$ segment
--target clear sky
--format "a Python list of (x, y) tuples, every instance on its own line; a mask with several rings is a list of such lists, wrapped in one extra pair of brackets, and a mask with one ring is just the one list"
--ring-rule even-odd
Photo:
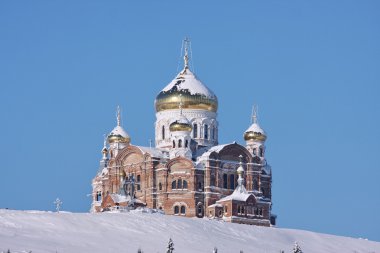
[(154, 139), (154, 100), (159, 91), (173, 79), (177, 72), (182, 39), (186, 36), (192, 39), (193, 63), (197, 76), (218, 95), (219, 103), (220, 144), (235, 141), (244, 144), (242, 134), (250, 125), (251, 108), (254, 103), (259, 105), (259, 122), (268, 134), (267, 157), (273, 168), (273, 212), (278, 215), (278, 226), (363, 238), (380, 241), (380, 99), (380, 1), (303, 1), (123, 1), (0, 1), (0, 103), (1, 161), (0, 208), (53, 210), (55, 197), (61, 197), (64, 210), (86, 213), (90, 207), (91, 180), (96, 173), (103, 143), (103, 134), (109, 132), (116, 125), (115, 112), (117, 104), (123, 108), (123, 124), (134, 144), (149, 145), (149, 139)]

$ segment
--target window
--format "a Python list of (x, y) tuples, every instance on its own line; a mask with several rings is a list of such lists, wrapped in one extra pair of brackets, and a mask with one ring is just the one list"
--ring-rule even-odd
[(245, 210), (244, 211), (244, 206), (242, 206), (241, 209), (241, 213), (244, 214)]
[(227, 175), (228, 174), (223, 174), (223, 188), (227, 189), (228, 188)]
[(176, 144), (175, 146), (175, 141), (173, 139), (173, 148), (175, 148)]
[(179, 208), (180, 207), (176, 206), (174, 208), (174, 214), (179, 214)]
[(96, 201), (101, 201), (102, 199), (101, 191), (98, 191), (96, 195)]
[(182, 142), (181, 138), (178, 142), (178, 148), (181, 148), (182, 146)]
[(206, 123), (204, 126), (204, 139), (208, 139), (208, 126)]
[(219, 213), (219, 217), (222, 217), (222, 210), (219, 210), (218, 215)]
[(140, 190), (141, 189), (140, 185), (140, 181), (141, 179), (140, 175), (137, 175), (137, 190)]
[(186, 211), (186, 207), (185, 206), (181, 206), (181, 214), (184, 215), (185, 215)]
[(235, 189), (235, 178), (234, 174), (231, 174), (230, 177), (230, 189)]
[(200, 182), (198, 182), (198, 190), (200, 191), (204, 190), (202, 188), (202, 183)]
[(224, 206), (224, 211), (227, 215), (228, 210), (228, 206), (226, 206), (228, 205)]
[(187, 181), (185, 180), (183, 180), (183, 189), (187, 189), (188, 187)]
[(188, 148), (188, 140), (185, 140), (185, 148)]
[(216, 139), (215, 136), (215, 127), (212, 127), (212, 139), (215, 140)]
[(256, 179), (254, 179), (253, 182), (253, 190), (258, 190), (258, 183)]
[(177, 185), (177, 189), (182, 189), (182, 179), (179, 179)]
[(176, 181), (173, 181), (172, 184), (172, 189), (176, 189)]
[(160, 181), (159, 185), (159, 189), (161, 192), (162, 188), (162, 183)]
[(198, 136), (198, 125), (195, 123), (193, 126), (193, 138), (197, 138)]
[(242, 207), (238, 206), (238, 214), (242, 213), (241, 212), (241, 208)]
[(263, 152), (264, 154), (263, 149), (262, 147), (261, 147), (259, 148), (260, 156), (261, 157), (263, 157)]
[(255, 147), (253, 150), (253, 154), (256, 155), (257, 155), (257, 149)]
[(203, 217), (203, 206), (200, 202), (197, 207), (197, 213), (198, 217)]
[(164, 141), (165, 137), (165, 126), (162, 126), (162, 138)]
[(261, 188), (261, 191), (264, 197), (266, 197), (266, 190), (263, 188)]

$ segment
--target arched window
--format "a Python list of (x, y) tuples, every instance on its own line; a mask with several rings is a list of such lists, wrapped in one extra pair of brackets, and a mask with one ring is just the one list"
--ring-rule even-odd
[(186, 180), (183, 180), (183, 189), (187, 189), (188, 188), (188, 184)]
[(96, 201), (101, 201), (102, 198), (101, 191), (98, 191), (96, 195)]
[(182, 189), (182, 179), (179, 179), (177, 185), (177, 189)]
[(174, 214), (179, 214), (179, 208), (180, 207), (176, 206), (174, 208)]
[(230, 177), (230, 189), (235, 189), (235, 178), (234, 174), (231, 174)]
[(164, 141), (165, 137), (165, 126), (162, 126), (162, 138)]
[(203, 217), (203, 205), (200, 203), (198, 203), (197, 208), (197, 216), (199, 217)]
[(215, 125), (212, 129), (212, 139), (215, 140), (216, 138), (215, 134), (216, 130), (216, 129)]
[(176, 181), (172, 181), (172, 189), (176, 189)]
[(185, 140), (185, 148), (188, 148), (188, 140)]
[(204, 139), (208, 139), (209, 135), (208, 137), (208, 126), (206, 123), (204, 126)]
[(182, 146), (182, 142), (181, 138), (178, 142), (178, 148), (181, 148)]
[(159, 190), (162, 190), (162, 183), (160, 181), (159, 186)]
[(261, 147), (259, 148), (260, 156), (261, 157), (263, 157), (264, 151), (263, 153), (263, 148)]
[(228, 174), (223, 174), (223, 188), (227, 189), (228, 188), (227, 175)]
[(258, 190), (258, 183), (256, 179), (254, 179), (253, 182), (253, 190)]
[(198, 125), (195, 123), (194, 122), (193, 129), (193, 138), (197, 138), (198, 136)]
[(266, 197), (266, 190), (263, 188), (261, 188), (261, 191), (264, 197)]
[(181, 213), (183, 216), (186, 212), (186, 207), (185, 206), (181, 206)]
[(141, 177), (140, 175), (137, 175), (137, 185), (136, 183), (137, 187), (137, 190), (140, 190), (141, 189), (140, 185)]
[(175, 141), (173, 139), (173, 148), (175, 148), (176, 144), (175, 146)]
[(253, 150), (253, 154), (256, 155), (257, 155), (257, 149), (255, 147)]

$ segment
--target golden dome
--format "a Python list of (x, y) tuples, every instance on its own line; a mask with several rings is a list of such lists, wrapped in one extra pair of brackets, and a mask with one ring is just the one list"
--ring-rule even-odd
[(113, 143), (130, 143), (130, 137), (127, 133), (121, 126), (121, 117), (120, 108), (118, 105), (117, 112), (117, 125), (111, 132), (108, 136), (107, 139), (110, 144)]
[(197, 78), (186, 66), (183, 71), (177, 75), (178, 76), (158, 94), (155, 101), (155, 106), (156, 112), (167, 110), (178, 109), (180, 101), (180, 94), (182, 98), (182, 109), (195, 109), (206, 110), (216, 112), (218, 108), (218, 101), (216, 95), (199, 80)]
[(244, 133), (244, 140), (246, 141), (250, 140), (259, 141), (265, 141), (267, 137), (265, 134), (265, 133), (250, 131), (248, 131)]
[(171, 123), (169, 127), (170, 131), (190, 131), (188, 132), (192, 131), (192, 128), (191, 124), (186, 123), (182, 123), (178, 121), (174, 121), (176, 122)]
[(118, 125), (118, 126), (115, 127), (108, 136), (107, 139), (109, 143), (130, 143), (130, 138), (129, 136), (122, 127)]

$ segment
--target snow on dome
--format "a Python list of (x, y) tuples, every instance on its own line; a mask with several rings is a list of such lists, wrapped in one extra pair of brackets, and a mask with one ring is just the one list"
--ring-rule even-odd
[(254, 140), (265, 141), (267, 137), (267, 136), (264, 130), (260, 127), (258, 123), (254, 123), (245, 131), (244, 135), (244, 139), (247, 141), (248, 140)]
[(191, 95), (203, 95), (211, 99), (216, 99), (216, 95), (197, 78), (189, 69), (185, 69), (185, 70), (179, 73), (176, 78), (169, 83), (162, 91), (167, 92), (171, 90), (175, 87), (179, 90), (188, 90)]
[(119, 125), (117, 125), (110, 133), (108, 136), (108, 139), (109, 143), (118, 142), (130, 142), (130, 137), (124, 129)]
[(155, 102), (156, 111), (158, 112), (164, 110), (177, 109), (180, 101), (179, 96), (182, 93), (183, 105), (183, 109), (200, 109), (207, 110), (215, 112), (217, 111), (218, 103), (216, 95), (207, 87), (187, 68), (186, 68), (178, 74), (157, 96)]

